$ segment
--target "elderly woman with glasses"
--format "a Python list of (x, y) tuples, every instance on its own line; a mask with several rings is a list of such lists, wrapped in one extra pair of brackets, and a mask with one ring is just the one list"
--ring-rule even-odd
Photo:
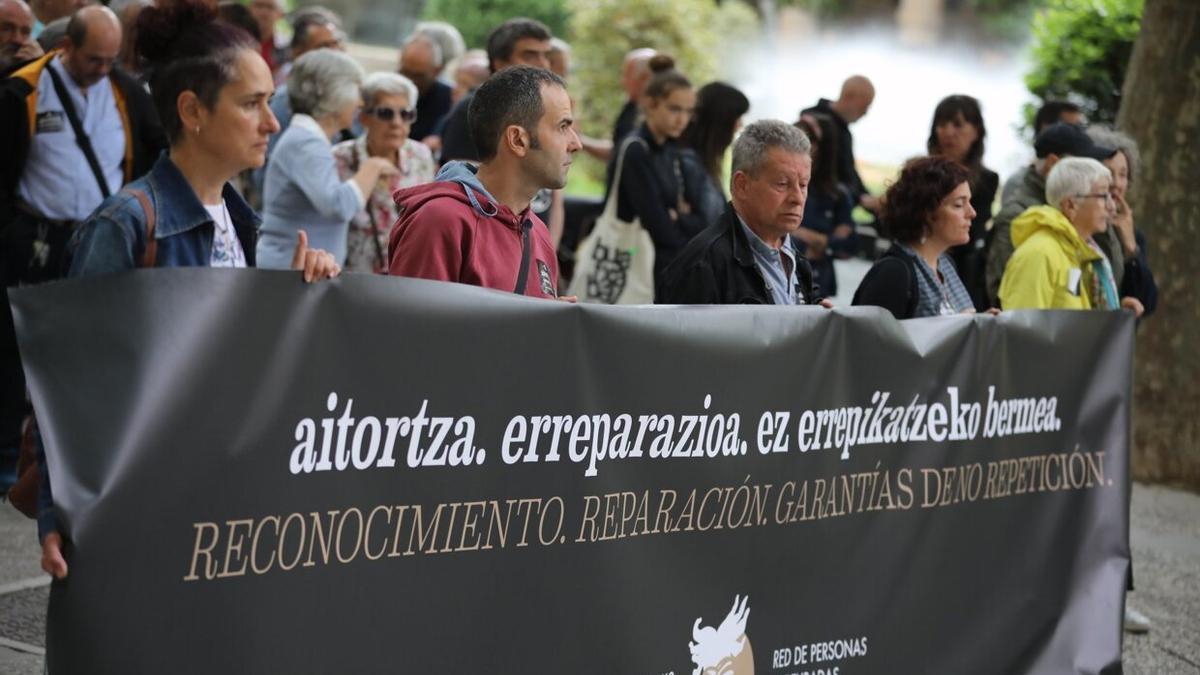
[(345, 53), (328, 49), (319, 49), (304, 54), (296, 61), (289, 80), (288, 95), (294, 115), (271, 155), (265, 178), (263, 220), (257, 245), (258, 265), (264, 268), (289, 268), (297, 230), (305, 229), (313, 246), (331, 252), (339, 265), (346, 260), (348, 225), (352, 217), (364, 208), (379, 178), (396, 173), (394, 163), (380, 156), (365, 159), (351, 178), (340, 177), (332, 152), (332, 138), (343, 129), (350, 127), (361, 102), (362, 68)]
[(384, 159), (397, 171), (380, 178), (366, 194), (366, 204), (350, 220), (346, 245), (347, 255), (345, 267), (347, 271), (386, 273), (388, 265), (388, 235), (398, 216), (392, 194), (399, 189), (432, 182), (436, 167), (430, 149), (420, 142), (409, 138), (410, 128), (416, 118), (418, 91), (413, 82), (400, 74), (379, 71), (368, 76), (362, 84), (363, 109), (359, 118), (366, 135), (337, 144), (333, 150), (339, 175), (344, 181), (356, 175), (370, 159)]
[(1098, 161), (1090, 158), (1069, 157), (1056, 162), (1046, 181), (1046, 205), (1031, 207), (1013, 221), (1011, 235), (1016, 248), (1006, 267), (1001, 282), (999, 296), (1004, 309), (1036, 308), (1041, 309), (1130, 309), (1140, 317), (1144, 307), (1135, 297), (1120, 297), (1111, 264), (1095, 241), (1095, 236), (1105, 232), (1114, 211), (1114, 201), (1110, 189), (1112, 178), (1110, 170)]

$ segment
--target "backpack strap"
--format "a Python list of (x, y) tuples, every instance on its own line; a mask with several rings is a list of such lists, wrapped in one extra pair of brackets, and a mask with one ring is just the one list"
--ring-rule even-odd
[(911, 317), (915, 314), (919, 301), (919, 292), (916, 264), (911, 257), (899, 251), (897, 247), (894, 245), (884, 253), (883, 258), (895, 258), (902, 262), (908, 274), (908, 298), (906, 310), (906, 314)]
[(902, 260), (908, 272), (909, 287), (907, 309), (907, 315), (912, 317), (915, 313), (919, 302), (920, 290), (919, 292), (916, 264), (909, 256), (899, 253), (896, 257)]
[(919, 301), (919, 292), (917, 276), (918, 272), (915, 267), (915, 262), (908, 256), (898, 250), (894, 243), (879, 259), (876, 265), (869, 270), (854, 295), (852, 304), (858, 305), (860, 301), (859, 292), (876, 271), (880, 263), (890, 259), (902, 264), (907, 273), (908, 287), (905, 314), (910, 317), (914, 315)]
[(531, 235), (532, 221), (526, 216), (522, 221), (521, 227), (522, 253), (520, 265), (514, 293), (520, 295), (525, 294), (527, 283), (531, 252)]
[(142, 258), (137, 267), (151, 268), (156, 266), (157, 243), (155, 238), (156, 218), (156, 213), (146, 193), (139, 189), (127, 187), (122, 190), (135, 197), (140, 204), (146, 217), (146, 239)]
[(50, 63), (44, 70), (50, 75), (52, 83), (61, 105), (71, 125), (77, 144), (82, 152), (93, 174), (103, 198), (108, 198), (111, 194), (110, 189), (92, 145), (76, 111), (70, 95), (67, 91), (62, 80)]

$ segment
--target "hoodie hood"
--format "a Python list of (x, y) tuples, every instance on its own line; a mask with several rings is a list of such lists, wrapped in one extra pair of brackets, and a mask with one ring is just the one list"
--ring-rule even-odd
[(403, 214), (412, 212), (431, 200), (449, 197), (469, 206), (479, 217), (517, 221), (517, 217), (506, 207), (499, 204), (478, 179), (475, 166), (461, 161), (450, 161), (437, 174), (433, 182), (397, 190), (392, 195), (403, 221)]
[(547, 228), (529, 208), (519, 215), (496, 200), (480, 182), (473, 166), (460, 162), (449, 162), (439, 173), (434, 182), (396, 191), (393, 195), (399, 215), (389, 237), (389, 274), (393, 275), (461, 283), (537, 297), (553, 298), (557, 296), (557, 255)]
[(1045, 230), (1058, 240), (1065, 249), (1074, 251), (1080, 261), (1084, 262), (1099, 259), (1100, 255), (1082, 240), (1075, 228), (1062, 212), (1051, 206), (1042, 205), (1030, 207), (1013, 221), (1011, 227), (1011, 236), (1014, 247), (1018, 247), (1040, 230)]
[(461, 161), (452, 161), (443, 166), (435, 178), (435, 182), (452, 183), (460, 185), (469, 202), (479, 215), (492, 217), (497, 215), (499, 211), (499, 206), (477, 177), (477, 166)]

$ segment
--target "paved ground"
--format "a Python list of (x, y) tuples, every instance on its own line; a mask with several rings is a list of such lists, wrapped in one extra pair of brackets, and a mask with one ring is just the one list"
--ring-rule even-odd
[(1131, 536), (1136, 590), (1126, 601), (1152, 619), (1155, 627), (1148, 635), (1125, 637), (1125, 656), (1126, 672), (1132, 675), (1200, 674), (1200, 495), (1158, 487), (1135, 486), (1132, 504)]
[(0, 503), (0, 672), (4, 675), (42, 675), (42, 647), (44, 643), (44, 617), (48, 594), (48, 578), (41, 572), (39, 564), (40, 551), (35, 540), (36, 527), (33, 522), (19, 513), (8, 502)]
[[(1146, 636), (1125, 635), (1125, 671), (1130, 675), (1200, 675), (1200, 495), (1159, 487), (1134, 485), (1131, 519), (1137, 590), (1128, 601), (1151, 618), (1155, 628)], [(45, 608), (48, 597), (48, 586), (38, 567), (39, 552), (34, 541), (34, 525), (6, 504), (0, 504), (0, 675), (41, 675)]]

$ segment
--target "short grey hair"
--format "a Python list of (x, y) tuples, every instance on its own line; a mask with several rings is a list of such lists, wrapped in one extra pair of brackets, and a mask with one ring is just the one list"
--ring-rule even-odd
[(1140, 155), (1136, 141), (1126, 134), (1106, 125), (1093, 125), (1088, 127), (1087, 132), (1096, 145), (1115, 149), (1124, 154), (1128, 167), (1128, 178), (1131, 185), (1134, 181), (1134, 177), (1140, 165)]
[(362, 82), (362, 95), (364, 107), (368, 108), (373, 107), (381, 96), (389, 95), (406, 97), (409, 106), (415, 109), (418, 99), (418, 90), (414, 83), (406, 77), (397, 73), (383, 71), (370, 74)]
[(745, 127), (733, 145), (732, 168), (733, 174), (739, 171), (754, 176), (765, 162), (768, 152), (772, 148), (777, 148), (794, 153), (808, 155), (811, 150), (811, 143), (808, 137), (798, 128), (781, 120), (758, 120)]
[(427, 35), (437, 43), (441, 50), (443, 64), (454, 61), (462, 56), (466, 50), (466, 45), (462, 34), (456, 27), (449, 23), (441, 21), (422, 21), (416, 25), (414, 33)]
[(361, 98), (360, 88), (364, 75), (362, 67), (345, 53), (329, 49), (319, 49), (303, 54), (295, 63), (288, 81), (288, 96), (293, 112), (307, 114), (317, 119), (336, 113), (351, 103), (357, 103)]
[(345, 42), (346, 37), (342, 28), (341, 19), (336, 13), (322, 6), (314, 5), (295, 10), (291, 15), (289, 20), (293, 31), (290, 47), (294, 52), (299, 51), (305, 46), (311, 31), (317, 27), (328, 27), (339, 42)]
[(1061, 209), (1062, 201), (1077, 195), (1090, 194), (1095, 184), (1102, 181), (1111, 185), (1112, 177), (1110, 170), (1097, 160), (1089, 158), (1067, 157), (1058, 161), (1051, 170), (1046, 182), (1046, 198), (1048, 205)]
[(410, 46), (416, 44), (423, 44), (429, 46), (432, 55), (435, 68), (440, 69), (446, 64), (445, 52), (442, 46), (434, 36), (430, 34), (421, 32), (417, 32), (409, 36), (404, 42), (401, 49), (402, 53)]

